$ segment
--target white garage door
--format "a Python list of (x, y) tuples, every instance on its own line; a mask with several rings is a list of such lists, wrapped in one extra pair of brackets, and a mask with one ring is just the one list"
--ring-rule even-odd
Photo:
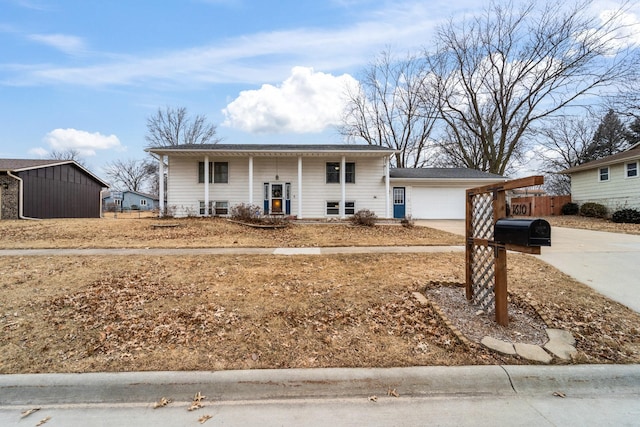
[(466, 189), (453, 187), (445, 188), (426, 188), (413, 186), (411, 192), (411, 215), (413, 219), (465, 219), (465, 207)]

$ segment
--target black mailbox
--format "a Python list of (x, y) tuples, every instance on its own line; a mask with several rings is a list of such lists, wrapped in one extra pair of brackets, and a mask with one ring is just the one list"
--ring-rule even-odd
[(551, 246), (551, 227), (549, 223), (542, 219), (520, 219), (504, 218), (499, 220), (495, 223), (494, 230), (494, 241), (503, 244), (510, 244), (530, 247)]

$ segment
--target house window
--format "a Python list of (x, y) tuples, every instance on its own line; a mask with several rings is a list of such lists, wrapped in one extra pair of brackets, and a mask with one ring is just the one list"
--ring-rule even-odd
[(630, 163), (626, 164), (626, 177), (629, 178), (633, 178), (638, 176), (638, 166), (637, 162), (632, 162), (634, 163)]
[(338, 215), (340, 214), (339, 207), (339, 202), (337, 201), (327, 201), (326, 204), (326, 215)]
[[(205, 214), (205, 202), (203, 201), (199, 201), (199, 214), (202, 216), (206, 215)], [(209, 204), (208, 215), (210, 215), (212, 214), (212, 210), (213, 202), (209, 200)]]
[[(326, 162), (326, 183), (340, 183), (340, 162)], [(355, 163), (351, 162), (347, 162), (345, 165), (345, 183), (355, 183)]]
[(228, 183), (228, 162), (214, 162), (214, 183)]
[(345, 215), (354, 215), (355, 213), (355, 202), (353, 201), (345, 201)]
[(114, 199), (114, 204), (117, 206), (121, 206), (122, 202), (122, 199)]
[[(204, 162), (199, 162), (198, 183), (204, 183), (204, 166), (205, 166)], [(208, 182), (212, 184), (213, 174), (213, 163), (209, 161), (209, 175)]]
[(218, 215), (227, 215), (228, 213), (228, 201), (216, 201), (215, 204), (215, 214)]
[(340, 183), (340, 163), (336, 162), (327, 162), (326, 165), (326, 183)]
[(139, 205), (142, 206), (146, 207), (147, 205), (147, 200), (145, 199), (140, 199)]
[[(326, 215), (340, 215), (340, 201), (326, 201)], [(345, 215), (355, 215), (355, 201), (345, 201)]]
[(602, 167), (604, 168), (599, 168), (599, 181), (608, 181), (609, 179), (609, 167)]
[(355, 183), (355, 163), (351, 162), (347, 162), (345, 165), (345, 182), (348, 183)]

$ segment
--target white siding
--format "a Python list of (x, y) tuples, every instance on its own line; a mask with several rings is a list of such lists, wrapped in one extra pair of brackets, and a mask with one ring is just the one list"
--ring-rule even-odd
[[(167, 206), (177, 216), (185, 216), (191, 214), (199, 215), (199, 201), (204, 199), (204, 183), (198, 183), (198, 163), (204, 161), (204, 157), (171, 157), (169, 161), (169, 170)], [(355, 183), (346, 183), (346, 201), (355, 201), (355, 210), (366, 209), (372, 210), (378, 217), (383, 218), (386, 214), (383, 157), (346, 157), (346, 162), (355, 162)], [(341, 157), (302, 157), (303, 185), (302, 194), (303, 218), (326, 218), (326, 201), (341, 201), (341, 184), (326, 184), (326, 162), (341, 162)], [(300, 193), (298, 186), (298, 170), (297, 157), (276, 157), (258, 157), (254, 157), (253, 204), (263, 208), (263, 183), (291, 183), (291, 215), (298, 215), (298, 200)], [(225, 161), (229, 163), (229, 184), (209, 184), (209, 200), (214, 201), (228, 201), (230, 207), (237, 204), (249, 202), (248, 173), (249, 157), (235, 157), (225, 158), (209, 156), (209, 162)]]
[(608, 207), (611, 213), (622, 208), (631, 208), (640, 209), (640, 177), (628, 178), (626, 176), (625, 164), (609, 165), (609, 181), (599, 181), (599, 168), (578, 172), (571, 174), (571, 186), (572, 200), (576, 203), (581, 204), (587, 202), (596, 202), (604, 205)]
[[(177, 216), (199, 215), (199, 201), (204, 201), (205, 183), (198, 183), (198, 165), (204, 158), (192, 158), (172, 157), (169, 161), (169, 175), (167, 191), (167, 208)], [(248, 158), (216, 158), (210, 157), (209, 162), (228, 162), (228, 183), (224, 184), (218, 183), (209, 183), (209, 201), (229, 201), (229, 206), (248, 201)]]
[[(386, 214), (384, 172), (383, 166), (384, 160), (380, 158), (352, 158), (346, 157), (346, 163), (355, 162), (355, 183), (346, 183), (346, 201), (355, 201), (355, 210), (368, 209), (372, 211), (380, 218), (384, 218)], [(342, 196), (341, 184), (335, 183), (326, 183), (326, 162), (341, 162), (341, 157), (327, 158), (304, 157), (303, 162), (303, 187), (302, 191), (303, 203), (303, 218), (321, 218), (326, 217), (326, 201), (340, 201)]]

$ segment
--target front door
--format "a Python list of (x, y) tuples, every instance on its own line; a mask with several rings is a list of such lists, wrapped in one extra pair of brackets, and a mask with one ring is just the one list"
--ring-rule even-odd
[(271, 184), (271, 207), (270, 214), (283, 214), (283, 184)]
[(405, 206), (405, 187), (393, 187), (393, 214), (395, 219), (401, 219), (405, 218), (406, 211)]

